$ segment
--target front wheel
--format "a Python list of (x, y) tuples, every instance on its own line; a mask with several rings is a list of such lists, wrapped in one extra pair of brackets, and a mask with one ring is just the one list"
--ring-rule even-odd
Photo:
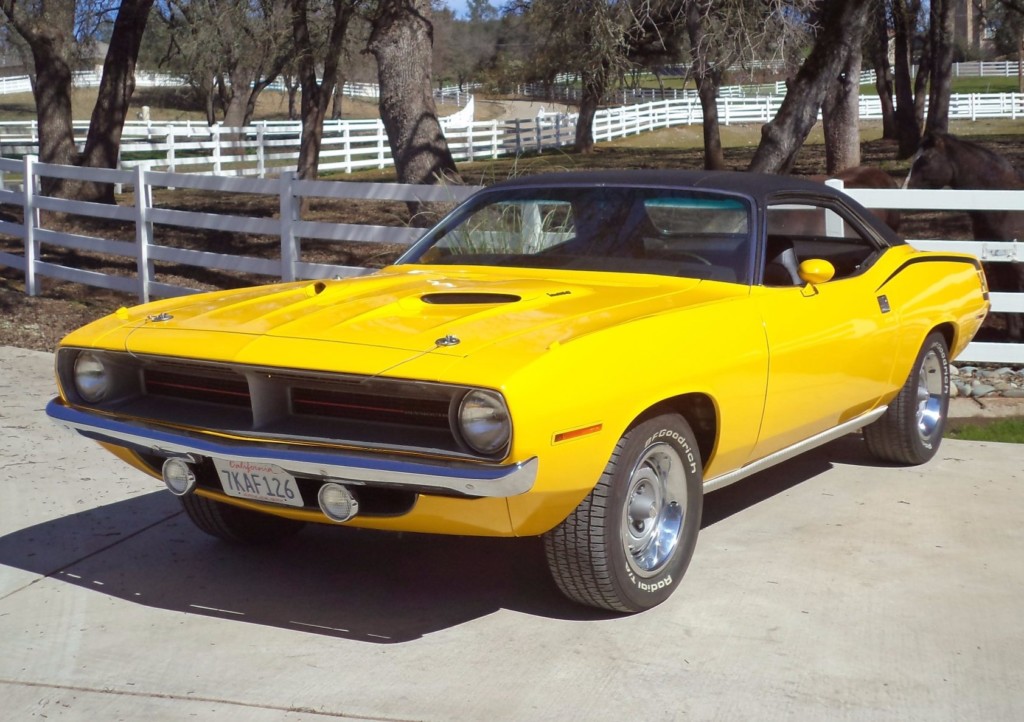
[(270, 544), (294, 535), (304, 527), (305, 522), (260, 513), (193, 494), (179, 497), (183, 507), (191, 522), (201, 530), (215, 537), (231, 542), (251, 545)]
[(915, 465), (929, 461), (938, 450), (945, 427), (949, 404), (950, 376), (947, 343), (941, 334), (933, 332), (925, 339), (909, 376), (901, 390), (881, 418), (864, 428), (863, 433), (869, 451), (878, 458), (898, 463)]
[(621, 612), (639, 612), (658, 605), (672, 593), (682, 577), (693, 554), (700, 525), (703, 499), (701, 459), (692, 429), (684, 419), (675, 415), (662, 415), (640, 423), (621, 437), (597, 485), (564, 522), (544, 536), (546, 559), (557, 586), (568, 598), (583, 604)]

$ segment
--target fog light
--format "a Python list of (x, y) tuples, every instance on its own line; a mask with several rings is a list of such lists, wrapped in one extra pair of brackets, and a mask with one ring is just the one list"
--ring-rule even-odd
[(162, 474), (163, 480), (168, 489), (176, 496), (184, 496), (192, 492), (196, 484), (196, 477), (189, 463), (180, 458), (167, 458), (162, 467)]
[(349, 489), (340, 484), (331, 482), (323, 484), (318, 493), (318, 500), (321, 511), (332, 521), (343, 522), (350, 520), (358, 513), (358, 501)]

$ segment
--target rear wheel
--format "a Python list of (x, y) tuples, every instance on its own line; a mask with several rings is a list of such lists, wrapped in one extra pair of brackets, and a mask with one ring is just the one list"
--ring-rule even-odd
[(596, 487), (568, 518), (544, 537), (547, 560), (557, 586), (567, 597), (582, 604), (623, 612), (645, 611), (667, 599), (683, 575), (693, 553), (700, 524), (703, 500), (701, 459), (692, 429), (682, 417), (666, 414), (646, 421), (629, 430), (619, 441)]
[(898, 395), (881, 418), (864, 428), (863, 433), (869, 451), (879, 459), (906, 464), (921, 464), (931, 459), (937, 451), (943, 435), (949, 406), (950, 376), (947, 345), (943, 336), (936, 332), (927, 337), (918, 355), (908, 378)]
[(303, 522), (260, 513), (220, 502), (193, 494), (179, 497), (183, 507), (190, 520), (201, 530), (213, 536), (231, 542), (245, 544), (267, 544), (276, 542), (298, 533), (305, 526)]

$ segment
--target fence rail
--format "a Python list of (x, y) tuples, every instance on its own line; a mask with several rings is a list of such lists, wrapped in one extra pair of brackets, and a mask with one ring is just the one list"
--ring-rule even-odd
[[(133, 294), (141, 300), (187, 294), (196, 291), (159, 279), (157, 262), (264, 276), (271, 280), (309, 279), (356, 275), (368, 272), (366, 268), (304, 261), (302, 243), (306, 239), (327, 242), (372, 242), (407, 245), (419, 238), (423, 230), (401, 226), (376, 226), (304, 221), (298, 211), (304, 198), (453, 203), (469, 197), (478, 188), (461, 186), (435, 186), (295, 180), (290, 172), (273, 179), (222, 177), (153, 171), (140, 165), (130, 170), (103, 170), (41, 164), (29, 157), (19, 161), (0, 159), (0, 172), (16, 173), (27, 181), (18, 188), (0, 189), (0, 206), (20, 206), (23, 222), (0, 220), (0, 233), (21, 240), (20, 252), (0, 252), (0, 264), (23, 272), (27, 294), (39, 294), (47, 277)], [(1024, 212), (1024, 191), (944, 191), (847, 189), (847, 193), (869, 207), (911, 210), (987, 210)], [(268, 218), (190, 212), (158, 207), (154, 202), (154, 189), (179, 188), (274, 197), (278, 203), (278, 218)], [(279, 238), (279, 251), (274, 259), (170, 247), (159, 242), (157, 230), (163, 227), (184, 227)], [(40, 177), (69, 178), (127, 185), (134, 191), (135, 205), (118, 207), (42, 196), (37, 193)], [(41, 210), (121, 221), (134, 226), (134, 239), (128, 241), (59, 232), (44, 226), (40, 217)], [(966, 251), (988, 262), (1024, 262), (1024, 243), (1018, 241), (970, 241), (919, 239), (910, 242), (921, 248)], [(105, 274), (46, 261), (46, 252), (57, 249), (73, 249), (129, 258), (136, 271), (132, 276)], [(971, 362), (1024, 363), (1024, 344), (974, 342), (961, 357)], [(992, 293), (994, 312), (1024, 314), (1024, 293)]]

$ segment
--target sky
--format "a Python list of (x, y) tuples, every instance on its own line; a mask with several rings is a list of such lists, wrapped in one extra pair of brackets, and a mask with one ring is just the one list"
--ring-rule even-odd
[(467, 0), (443, 0), (446, 5), (453, 11), (458, 18), (466, 18), (468, 14), (467, 11)]

